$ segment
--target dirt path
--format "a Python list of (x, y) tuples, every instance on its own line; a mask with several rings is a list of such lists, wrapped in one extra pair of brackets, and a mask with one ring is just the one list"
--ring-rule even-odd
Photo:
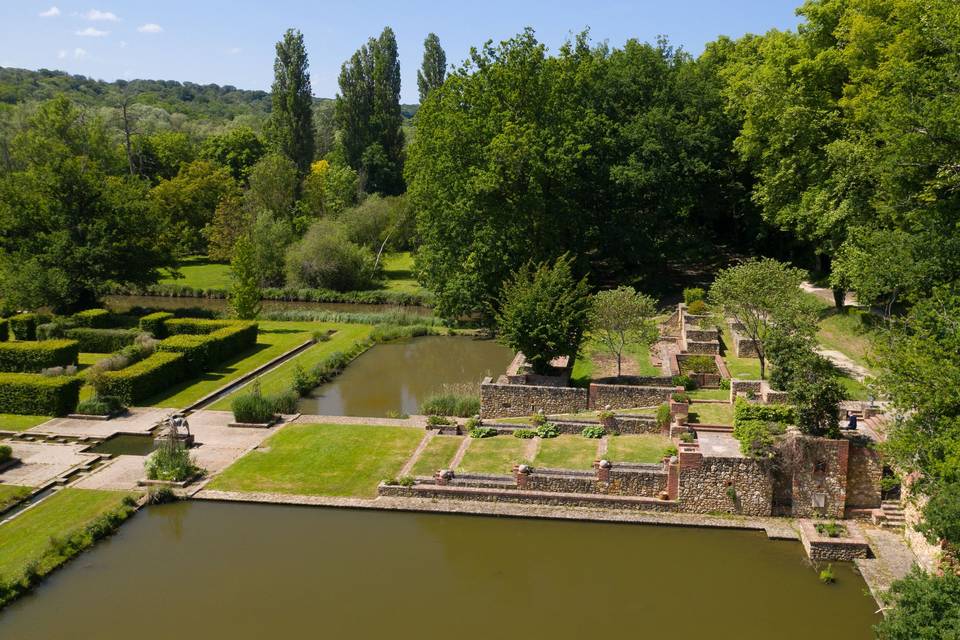
[[(604, 378), (615, 377), (617, 374), (617, 361), (616, 357), (608, 353), (595, 353), (592, 357), (594, 365), (594, 378)], [(628, 376), (634, 376), (639, 375), (639, 368), (637, 363), (634, 358), (624, 353), (621, 359), (621, 375)]]
[(439, 431), (431, 429), (427, 431), (415, 450), (399, 472), (398, 477), (402, 477), (409, 476), (414, 466), (422, 453)]
[[(832, 289), (818, 286), (804, 280), (800, 286), (803, 291), (813, 294), (822, 300), (833, 305), (835, 302)], [(855, 293), (847, 291), (845, 299), (845, 305), (852, 306), (857, 306), (858, 302)]]
[(872, 372), (864, 367), (856, 363), (848, 356), (840, 352), (819, 347), (816, 352), (831, 362), (839, 369), (858, 381), (863, 382), (865, 378), (873, 376)]

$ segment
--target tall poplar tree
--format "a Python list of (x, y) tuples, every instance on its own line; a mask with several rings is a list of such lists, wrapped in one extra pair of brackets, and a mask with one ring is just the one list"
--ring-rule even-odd
[(431, 90), (442, 85), (446, 74), (446, 56), (437, 34), (429, 33), (424, 42), (424, 54), (421, 68), (417, 75), (420, 103), (424, 101)]
[(276, 46), (276, 57), (274, 65), (275, 78), (272, 87), (272, 110), (268, 129), (271, 141), (277, 146), (278, 150), (293, 161), (301, 174), (306, 174), (313, 159), (314, 149), (314, 131), (312, 119), (312, 92), (307, 58), (302, 32), (289, 28)]
[(335, 116), (338, 128), (343, 132), (342, 141), (348, 163), (363, 176), (367, 191), (393, 195), (403, 192), (403, 150), (404, 142), (400, 104), (401, 79), (396, 39), (393, 31), (388, 26), (378, 38), (372, 38), (343, 64), (339, 79), (340, 93), (337, 97)]

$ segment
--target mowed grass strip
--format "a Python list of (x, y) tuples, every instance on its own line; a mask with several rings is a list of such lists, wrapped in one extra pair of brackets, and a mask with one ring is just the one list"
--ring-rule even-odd
[(28, 415), (6, 414), (0, 414), (0, 430), (11, 431), (24, 431), (44, 423), (53, 418), (49, 416)]
[[(150, 400), (149, 404), (158, 407), (181, 408), (189, 405), (219, 388), (277, 357), (310, 339), (314, 331), (339, 330), (344, 327), (357, 326), (326, 323), (303, 322), (262, 321), (259, 324), (259, 333), (256, 347), (234, 359), (220, 365), (214, 370), (174, 386)], [(329, 342), (323, 344), (329, 344), (338, 339), (335, 333)]]
[(672, 445), (671, 439), (663, 436), (652, 434), (640, 434), (638, 435), (628, 435), (612, 436), (608, 438), (608, 446), (606, 458), (613, 462), (636, 463), (655, 463), (661, 460), (666, 449)]
[(598, 448), (599, 440), (586, 438), (578, 435), (563, 434), (556, 438), (546, 439), (541, 440), (538, 452), (533, 462), (534, 467), (540, 467), (566, 469), (590, 469), (595, 461)]
[(435, 436), (421, 453), (410, 473), (415, 476), (433, 476), (436, 471), (449, 468), (454, 456), (464, 440), (464, 436)]
[[(351, 324), (321, 325), (317, 324), (312, 326), (331, 328), (337, 331), (327, 341), (319, 342), (276, 368), (259, 377), (262, 393), (267, 394), (281, 393), (290, 389), (296, 368), (299, 364), (306, 372), (335, 352), (346, 352), (357, 342), (367, 339), (372, 329), (371, 325)], [(244, 387), (214, 403), (210, 408), (214, 410), (230, 410), (233, 399), (239, 394), (249, 393), (249, 388)], [(309, 339), (312, 332), (303, 334), (303, 340)]]
[(31, 491), (30, 487), (2, 484), (0, 487), (0, 511), (1, 511), (25, 498)]
[(709, 424), (728, 425), (732, 426), (733, 422), (734, 406), (729, 403), (702, 403), (692, 402), (689, 408), (689, 422), (699, 424)]
[(514, 464), (531, 462), (526, 456), (526, 451), (529, 441), (506, 435), (502, 435), (493, 438), (477, 439), (472, 440), (457, 471), (468, 473), (510, 474)]
[(247, 454), (214, 479), (208, 488), (225, 491), (260, 492), (307, 495), (375, 497), (377, 484), (384, 479), (395, 477), (416, 448), (423, 436), (422, 429), (362, 425), (292, 424), (270, 437), (259, 449)]
[(3, 543), (3, 552), (0, 556), (0, 576), (12, 577), (19, 576), (28, 563), (41, 557), (48, 547), (51, 536), (64, 538), (71, 533), (84, 527), (105, 513), (120, 506), (126, 493), (122, 492), (65, 488), (33, 507), (25, 511), (9, 522), (0, 526), (0, 539)]
[[(724, 353), (723, 358), (727, 366), (729, 372), (732, 378), (737, 379), (757, 380), (760, 379), (760, 366), (759, 359), (753, 358), (742, 358), (736, 357), (729, 325), (725, 322), (722, 322), (722, 330)], [(767, 362), (767, 373), (769, 376), (769, 362)]]

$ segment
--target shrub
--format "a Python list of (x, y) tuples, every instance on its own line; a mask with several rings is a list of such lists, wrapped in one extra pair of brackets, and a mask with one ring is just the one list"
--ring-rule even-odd
[(66, 338), (66, 331), (74, 326), (71, 322), (60, 320), (54, 320), (47, 323), (39, 324), (36, 329), (37, 339), (41, 341)]
[(606, 430), (601, 426), (588, 426), (581, 431), (581, 435), (586, 438), (595, 439), (600, 439), (606, 435)]
[(120, 399), (113, 396), (102, 396), (94, 395), (94, 396), (79, 403), (73, 413), (88, 415), (107, 416), (120, 412), (124, 408)]
[(79, 312), (73, 315), (72, 318), (76, 325), (80, 327), (93, 328), (101, 329), (110, 327), (112, 323), (112, 317), (109, 311), (101, 308), (90, 309)]
[(12, 459), (12, 448), (8, 445), (0, 445), (0, 464), (5, 463)]
[(168, 336), (165, 324), (167, 321), (174, 318), (174, 314), (167, 312), (161, 311), (146, 315), (140, 318), (139, 326), (142, 331), (152, 334), (156, 338), (162, 339)]
[(688, 304), (688, 312), (692, 315), (704, 315), (708, 310), (706, 303), (702, 300), (696, 300)]
[(733, 433), (734, 437), (740, 442), (740, 449), (744, 455), (752, 457), (772, 457), (774, 441), (768, 421), (756, 419), (742, 419), (735, 422)]
[(484, 427), (480, 426), (470, 430), (469, 434), (471, 438), (480, 439), (492, 437), (498, 435), (498, 429), (491, 427)]
[(18, 340), (22, 340), (29, 341), (36, 340), (36, 330), (38, 323), (38, 318), (36, 314), (28, 313), (24, 313), (12, 317), (8, 319), (9, 326), (13, 336)]
[(704, 289), (699, 287), (694, 287), (690, 288), (684, 288), (683, 293), (684, 301), (688, 306), (695, 302), (704, 301), (706, 294)]
[(236, 321), (211, 319), (203, 318), (184, 317), (164, 320), (164, 327), (169, 335), (189, 334), (192, 335), (206, 335), (238, 323)]
[(730, 388), (730, 379), (728, 378), (721, 378), (719, 382), (719, 388), (723, 390), (729, 390)]
[(689, 376), (681, 374), (673, 377), (671, 381), (673, 386), (677, 386), (682, 387), (687, 390), (694, 390), (696, 387), (696, 382)]
[(696, 436), (695, 432), (689, 431), (685, 431), (679, 435), (680, 441), (684, 443), (692, 443), (696, 440)]
[(398, 486), (409, 487), (415, 485), (415, 479), (410, 476), (404, 476), (397, 478), (392, 478), (383, 480), (383, 483), (390, 486)]
[(947, 571), (942, 575), (930, 575), (914, 564), (912, 571), (905, 577), (893, 583), (883, 600), (894, 605), (887, 610), (885, 616), (875, 628), (880, 640), (904, 640), (956, 638), (960, 632), (960, 576)]
[(432, 427), (439, 426), (447, 426), (453, 424), (453, 421), (448, 418), (438, 415), (429, 415), (427, 421), (427, 425)]
[(792, 424), (796, 422), (796, 409), (790, 405), (780, 404), (774, 404), (764, 405), (751, 403), (742, 398), (738, 398), (735, 403), (734, 414), (734, 426), (741, 420), (761, 420), (767, 422), (775, 422), (785, 424)]
[(8, 342), (0, 343), (0, 371), (9, 372), (37, 372), (51, 367), (75, 365), (78, 360), (79, 351), (77, 342), (73, 340), (50, 340), (39, 342)]
[(819, 522), (821, 523), (816, 523), (815, 528), (819, 534), (827, 537), (834, 538), (844, 537), (847, 533), (847, 529), (843, 524), (835, 522)]
[(545, 423), (536, 428), (537, 436), (543, 439), (555, 438), (559, 436), (560, 434), (559, 428), (555, 425), (546, 421)]
[(64, 416), (73, 411), (78, 402), (82, 379), (77, 377), (48, 377), (36, 374), (14, 373), (0, 373), (0, 413)]
[(706, 374), (712, 374), (718, 371), (714, 356), (702, 355), (695, 355), (683, 359), (680, 363), (681, 369), (688, 372)]
[(678, 455), (678, 449), (675, 445), (671, 445), (664, 448), (662, 455), (662, 457), (666, 458), (670, 458)]
[(923, 510), (924, 517), (918, 528), (931, 544), (936, 544), (942, 539), (953, 545), (960, 545), (960, 480), (951, 482), (941, 482), (934, 486), (930, 494), (930, 498)]
[[(193, 373), (197, 373), (208, 370), (221, 362), (228, 360), (252, 348), (256, 343), (258, 328), (256, 323), (239, 322), (227, 324), (208, 333), (177, 332), (162, 341), (157, 348), (161, 351), (185, 353), (187, 365)], [(192, 329), (203, 325), (190, 324), (186, 325), (173, 325), (178, 329), (187, 326)], [(172, 320), (167, 322), (168, 330), (177, 320)], [(214, 323), (217, 321), (192, 321), (190, 322)]]
[[(87, 353), (112, 353), (132, 344), (140, 333), (139, 329), (119, 329), (87, 328), (82, 327), (64, 330), (66, 337), (75, 340), (79, 343), (79, 351)], [(40, 325), (43, 327), (48, 325)]]
[(118, 397), (125, 406), (135, 405), (159, 393), (170, 386), (187, 378), (188, 370), (184, 355), (180, 353), (157, 352), (143, 360), (118, 371), (103, 371), (95, 381), (91, 381), (99, 395)]
[(421, 404), (420, 411), (425, 415), (444, 415), (460, 417), (469, 417), (478, 414), (480, 409), (480, 400), (479, 395), (463, 393), (449, 388), (444, 391), (430, 396)]
[(656, 421), (658, 426), (663, 429), (669, 426), (671, 421), (671, 412), (668, 404), (664, 403), (658, 407), (656, 415)]
[(468, 430), (481, 426), (482, 422), (480, 418), (476, 416), (468, 418), (464, 424), (465, 428)]
[(831, 584), (835, 582), (835, 575), (832, 568), (832, 564), (828, 564), (828, 566), (824, 569), (819, 572), (819, 579), (822, 583), (827, 584)]
[(262, 395), (259, 384), (255, 382), (250, 393), (236, 397), (231, 403), (231, 407), (236, 422), (241, 423), (262, 424), (272, 422), (275, 417), (275, 405), (271, 399)]
[(286, 251), (285, 264), (287, 286), (294, 288), (318, 288), (344, 292), (371, 288), (376, 278), (375, 258), (372, 251), (349, 241), (340, 225), (327, 220), (320, 220), (312, 225), (301, 240), (295, 243)]
[(685, 392), (676, 392), (678, 393), (673, 393), (671, 397), (674, 402), (679, 403), (690, 403), (690, 396)]
[(546, 416), (541, 412), (539, 412), (532, 415), (530, 420), (532, 425), (535, 427), (538, 427), (546, 424), (547, 420)]
[(0, 342), (6, 342), (9, 338), (9, 324), (7, 319), (0, 318)]
[(297, 392), (292, 389), (286, 392), (277, 394), (270, 397), (273, 407), (275, 413), (280, 414), (293, 414), (297, 412), (298, 404), (300, 396)]
[(523, 428), (514, 430), (513, 436), (520, 439), (533, 439), (537, 434), (536, 430), (528, 429), (524, 429)]
[(201, 471), (194, 462), (188, 450), (181, 442), (174, 440), (165, 440), (161, 445), (145, 462), (145, 466), (148, 479), (181, 482), (192, 477)]

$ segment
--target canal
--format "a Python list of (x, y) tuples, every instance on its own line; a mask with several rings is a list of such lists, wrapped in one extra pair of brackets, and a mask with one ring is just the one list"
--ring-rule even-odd
[(797, 542), (772, 542), (758, 532), (552, 521), (224, 503), (184, 502), (146, 508), (112, 537), (72, 563), (0, 614), (0, 637), (21, 640), (155, 640), (175, 638), (245, 639), (326, 637), (420, 639), (548, 638), (557, 640), (591, 638), (709, 638), (713, 640), (867, 640), (878, 617), (862, 580), (849, 565), (835, 565), (837, 583), (822, 585)]

